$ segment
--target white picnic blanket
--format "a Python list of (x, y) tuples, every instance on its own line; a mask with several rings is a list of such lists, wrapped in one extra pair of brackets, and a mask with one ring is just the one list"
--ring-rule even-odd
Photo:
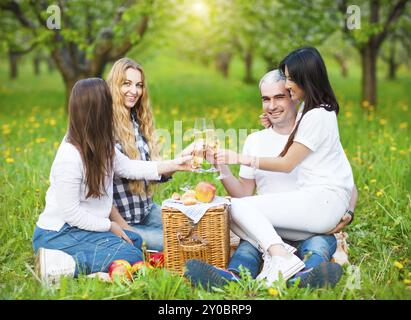
[(177, 209), (187, 216), (188, 218), (192, 219), (195, 224), (201, 219), (208, 209), (219, 206), (225, 204), (229, 205), (230, 201), (225, 198), (216, 196), (211, 203), (205, 203), (199, 202), (194, 205), (186, 206), (179, 200), (168, 199), (163, 201), (162, 207), (169, 207)]

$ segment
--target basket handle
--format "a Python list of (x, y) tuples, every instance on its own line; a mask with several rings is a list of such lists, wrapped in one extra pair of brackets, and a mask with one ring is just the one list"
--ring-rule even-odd
[(190, 239), (196, 241), (198, 241), (205, 245), (209, 244), (206, 241), (199, 237), (195, 235), (193, 235), (193, 232), (197, 224), (192, 221), (194, 220), (189, 219), (188, 222), (189, 226), (189, 230), (188, 234), (184, 236), (181, 228), (177, 233), (177, 238), (179, 242), (180, 246), (181, 245), (183, 240)]
[(203, 245), (208, 245), (208, 242), (199, 237), (195, 235), (191, 236), (191, 237), (187, 235), (188, 236), (183, 236), (182, 233), (178, 232), (177, 234), (177, 238), (179, 242), (180, 245), (183, 245), (183, 240), (191, 238), (191, 240), (197, 241), (201, 243)]

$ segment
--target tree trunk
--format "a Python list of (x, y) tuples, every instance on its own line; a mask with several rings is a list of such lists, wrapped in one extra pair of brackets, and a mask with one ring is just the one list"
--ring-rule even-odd
[(348, 75), (348, 64), (346, 59), (342, 54), (338, 53), (333, 53), (334, 58), (335, 58), (338, 63), (339, 64), (342, 77), (346, 78)]
[(9, 75), (10, 79), (14, 80), (15, 79), (18, 77), (18, 63), (19, 55), (9, 50), (8, 55), (9, 53), (9, 66), (10, 70)]
[(52, 73), (50, 72), (54, 71), (55, 67), (54, 61), (49, 57), (47, 57), (46, 60), (49, 73)]
[(84, 77), (79, 77), (75, 79), (65, 79), (64, 77), (64, 81), (66, 92), (66, 105), (65, 103), (66, 109), (66, 113), (68, 113), (68, 104), (71, 92), (74, 85), (77, 81), (83, 78)]
[(253, 56), (251, 52), (252, 51), (247, 51), (244, 57), (245, 73), (244, 82), (250, 84), (255, 82), (252, 75)]
[(35, 56), (33, 59), (33, 67), (34, 73), (36, 76), (40, 75), (40, 67), (41, 57), (39, 56)]
[(360, 51), (361, 55), (362, 67), (362, 101), (368, 101), (369, 104), (375, 107), (377, 102), (376, 90), (377, 88), (377, 79), (376, 68), (377, 64), (378, 48), (369, 43), (367, 43)]
[(396, 73), (398, 65), (395, 60), (396, 53), (395, 50), (395, 43), (393, 40), (390, 45), (390, 49), (388, 61), (388, 74), (387, 78), (390, 80), (395, 80), (396, 78)]
[(232, 58), (232, 54), (230, 53), (225, 52), (221, 52), (217, 54), (215, 61), (216, 67), (219, 72), (226, 78), (228, 77), (229, 70), (229, 66)]

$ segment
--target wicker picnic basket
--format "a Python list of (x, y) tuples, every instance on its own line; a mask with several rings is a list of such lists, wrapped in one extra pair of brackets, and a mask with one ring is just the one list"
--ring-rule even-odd
[(191, 219), (175, 208), (167, 207), (162, 207), (162, 217), (164, 229), (164, 248), (165, 266), (168, 270), (183, 274), (185, 262), (190, 259), (199, 259), (207, 262), (217, 267), (226, 268), (230, 257), (230, 237), (228, 205), (221, 205), (209, 209), (197, 224), (193, 224)]

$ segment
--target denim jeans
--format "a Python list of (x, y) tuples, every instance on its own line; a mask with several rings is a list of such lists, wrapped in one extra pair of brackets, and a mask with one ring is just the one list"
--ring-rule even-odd
[(163, 251), (163, 231), (162, 216), (161, 207), (156, 204), (153, 204), (152, 208), (148, 215), (144, 219), (144, 220), (137, 224), (130, 224), (142, 238), (146, 245), (147, 249), (159, 251)]
[[(336, 249), (336, 238), (332, 235), (316, 235), (303, 241), (293, 242), (286, 242), (293, 246), (297, 247), (297, 254), (300, 259), (304, 260), (305, 266), (304, 271), (319, 265), (323, 262), (329, 261)], [(242, 240), (231, 258), (229, 263), (228, 270), (238, 273), (240, 272), (239, 267), (241, 265), (250, 271), (253, 278), (257, 276), (259, 272), (262, 260), (260, 252), (246, 240)]]
[(125, 259), (131, 264), (142, 260), (142, 240), (140, 236), (134, 232), (124, 231), (134, 244), (132, 245), (111, 232), (96, 232), (84, 230), (65, 224), (59, 231), (47, 230), (40, 228), (36, 226), (33, 237), (33, 248), (36, 254), (40, 247), (52, 249), (60, 250), (72, 256), (76, 262), (75, 277), (80, 273), (85, 274), (89, 274), (97, 272), (107, 272), (110, 265), (114, 260), (121, 259)]

